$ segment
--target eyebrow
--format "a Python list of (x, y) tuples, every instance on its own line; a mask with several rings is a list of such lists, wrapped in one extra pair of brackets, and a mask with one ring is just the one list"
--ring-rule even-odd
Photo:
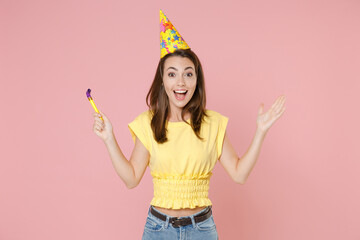
[[(170, 67), (166, 70), (173, 69), (177, 71), (179, 70), (174, 67)], [(190, 68), (194, 70), (193, 68), (189, 66), (190, 67), (187, 67), (183, 70), (186, 70)]]

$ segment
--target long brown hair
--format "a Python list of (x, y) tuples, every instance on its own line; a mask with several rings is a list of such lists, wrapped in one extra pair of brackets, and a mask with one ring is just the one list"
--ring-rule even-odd
[(197, 82), (195, 91), (190, 101), (183, 107), (181, 115), (183, 121), (188, 124), (184, 118), (185, 113), (188, 112), (191, 114), (191, 119), (190, 124), (194, 132), (199, 139), (204, 140), (200, 136), (201, 123), (206, 115), (205, 111), (206, 101), (205, 87), (203, 70), (200, 61), (195, 53), (190, 49), (177, 49), (177, 50), (164, 56), (164, 57), (160, 59), (153, 82), (146, 97), (146, 104), (152, 112), (151, 126), (155, 139), (159, 143), (163, 143), (167, 141), (166, 132), (167, 132), (166, 123), (170, 109), (169, 100), (163, 85), (163, 79), (162, 79), (165, 60), (171, 56), (179, 56), (188, 58), (193, 62), (197, 78)]

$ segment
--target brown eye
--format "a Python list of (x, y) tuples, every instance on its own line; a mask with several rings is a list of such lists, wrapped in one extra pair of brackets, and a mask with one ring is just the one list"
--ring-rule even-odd
[(175, 73), (169, 73), (168, 76), (172, 77), (170, 75)]
[(190, 77), (194, 75), (191, 73), (186, 74)]

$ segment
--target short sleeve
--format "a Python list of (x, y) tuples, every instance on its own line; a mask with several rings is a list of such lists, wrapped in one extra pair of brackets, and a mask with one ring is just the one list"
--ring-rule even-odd
[(151, 150), (150, 145), (151, 147), (149, 135), (148, 133), (149, 129), (149, 121), (146, 119), (147, 115), (145, 112), (138, 116), (131, 122), (127, 125), (129, 129), (134, 142), (135, 144), (136, 138), (137, 136), (138, 138), (149, 152), (151, 152)]
[(219, 113), (218, 129), (217, 140), (217, 144), (218, 160), (222, 152), (223, 145), (225, 133), (228, 121), (229, 118), (220, 114)]

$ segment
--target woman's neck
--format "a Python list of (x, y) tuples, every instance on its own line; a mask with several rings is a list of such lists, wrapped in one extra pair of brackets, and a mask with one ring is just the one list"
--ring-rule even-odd
[[(168, 121), (173, 122), (179, 122), (183, 121), (181, 115), (181, 110), (179, 111), (170, 111), (170, 113), (168, 117)], [(190, 118), (190, 113), (185, 113), (184, 119), (187, 120)]]

